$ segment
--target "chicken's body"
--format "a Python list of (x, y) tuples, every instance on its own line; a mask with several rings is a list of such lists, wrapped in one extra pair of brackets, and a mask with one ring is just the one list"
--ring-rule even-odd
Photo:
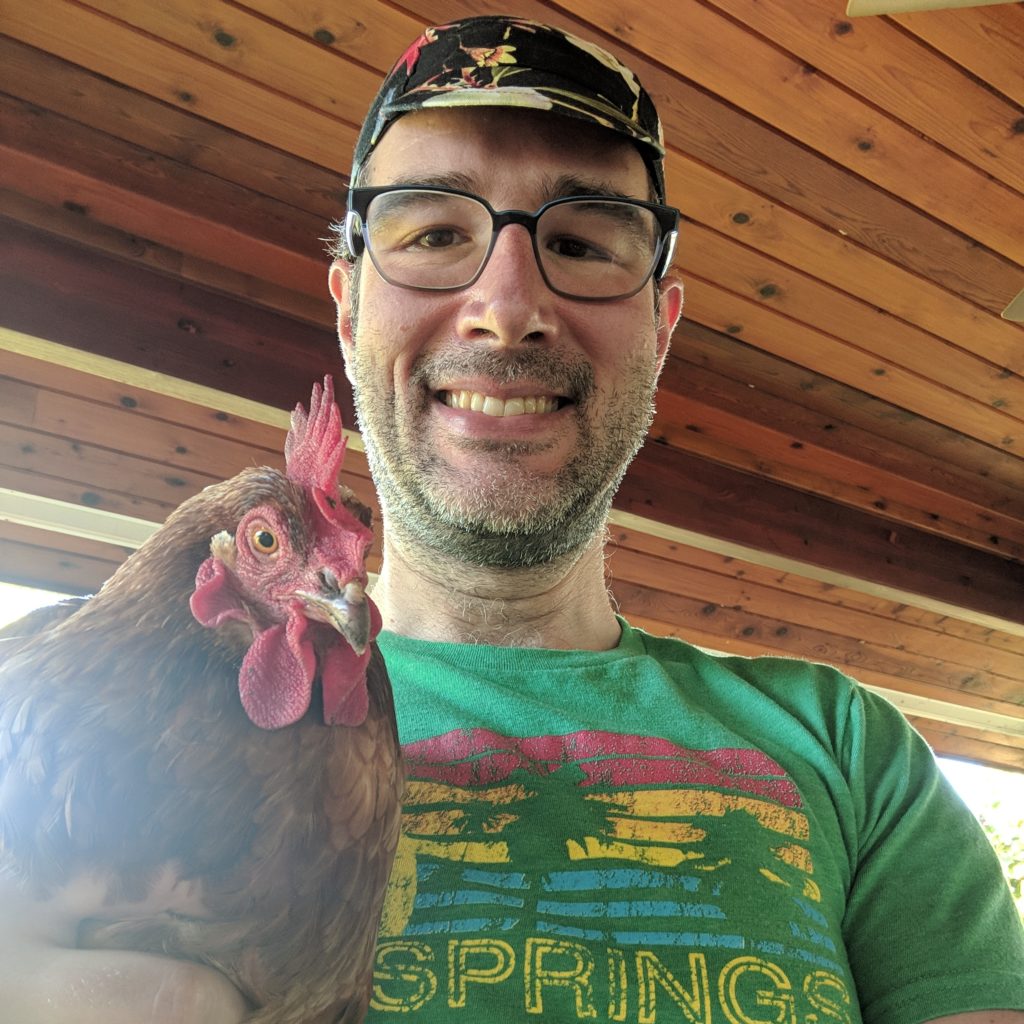
[[(293, 548), (313, 545), (306, 520), (315, 510), (306, 489), (273, 470), (250, 470), (191, 499), (112, 578), (99, 594), (32, 637), (0, 639), (0, 866), (37, 902), (78, 898), (95, 908), (79, 928), (80, 945), (147, 951), (205, 962), (223, 971), (252, 1002), (251, 1022), (289, 1024), (361, 1020), (369, 995), (376, 927), (397, 838), (402, 778), (390, 687), (375, 646), (366, 673), (367, 702), (350, 724), (325, 724), (323, 702), (316, 697), (293, 721), (260, 729), (238, 699), (243, 655), (273, 632), (273, 610), (244, 602), (245, 615), (224, 615), (202, 626), (188, 606), (198, 570), (210, 552), (210, 537), (235, 528), (254, 508), (279, 510)], [(302, 618), (303, 656), (324, 665), (338, 639), (330, 625)]]

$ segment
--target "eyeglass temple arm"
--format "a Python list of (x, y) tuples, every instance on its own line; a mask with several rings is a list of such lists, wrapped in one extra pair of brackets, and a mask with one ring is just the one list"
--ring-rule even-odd
[(656, 280), (660, 281), (668, 271), (673, 261), (678, 239), (678, 229), (673, 229), (664, 237), (662, 255), (657, 269), (655, 275)]

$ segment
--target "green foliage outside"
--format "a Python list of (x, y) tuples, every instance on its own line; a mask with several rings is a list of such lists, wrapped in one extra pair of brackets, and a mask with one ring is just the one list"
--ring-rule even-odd
[(1024, 919), (1024, 821), (1019, 812), (1015, 814), (1009, 813), (997, 800), (988, 811), (983, 810), (979, 812), (978, 816), (1001, 862), (1022, 919)]

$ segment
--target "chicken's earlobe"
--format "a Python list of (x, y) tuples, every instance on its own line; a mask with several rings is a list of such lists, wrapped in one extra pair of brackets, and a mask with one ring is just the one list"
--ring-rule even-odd
[(216, 628), (229, 620), (247, 621), (249, 617), (246, 612), (233, 575), (219, 558), (210, 557), (203, 562), (197, 572), (194, 590), (189, 603), (193, 615), (202, 626)]

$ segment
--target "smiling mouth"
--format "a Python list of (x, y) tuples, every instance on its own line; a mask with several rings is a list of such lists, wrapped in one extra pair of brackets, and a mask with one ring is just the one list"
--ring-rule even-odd
[(554, 412), (569, 403), (569, 399), (551, 395), (519, 396), (506, 399), (468, 390), (440, 391), (437, 396), (446, 405), (454, 409), (477, 412), (494, 417), (507, 417), (534, 414), (545, 414)]

